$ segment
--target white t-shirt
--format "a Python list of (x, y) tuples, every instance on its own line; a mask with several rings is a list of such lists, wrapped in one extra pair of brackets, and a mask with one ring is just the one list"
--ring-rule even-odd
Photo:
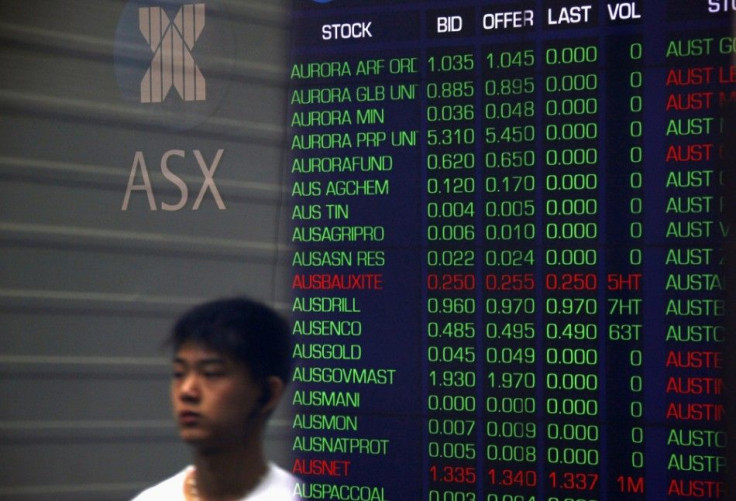
[[(293, 475), (272, 463), (269, 463), (267, 472), (258, 485), (239, 501), (291, 501), (298, 498), (293, 495), (295, 485), (298, 480)], [(184, 501), (184, 484), (188, 473), (192, 470), (193, 466), (189, 466), (175, 475), (145, 490), (131, 501)]]

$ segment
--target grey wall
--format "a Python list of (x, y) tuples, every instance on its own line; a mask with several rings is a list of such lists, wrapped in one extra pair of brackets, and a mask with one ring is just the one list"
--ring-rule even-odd
[[(142, 104), (126, 98), (117, 78), (121, 55), (119, 24), (130, 3), (119, 0), (4, 0), (0, 5), (0, 358), (0, 499), (128, 499), (138, 490), (179, 470), (188, 460), (188, 452), (178, 442), (168, 411), (168, 357), (159, 344), (176, 315), (199, 300), (241, 292), (289, 310), (285, 221), (289, 215), (282, 213), (284, 144), (289, 9), (286, 1), (208, 0), (205, 30), (192, 52), (207, 80), (208, 100), (194, 120), (179, 95), (170, 94), (167, 104)], [(197, 211), (191, 209), (204, 178), (192, 150), (199, 150), (208, 163), (223, 149), (213, 180), (227, 209), (221, 210), (208, 190)], [(151, 210), (145, 191), (131, 191), (128, 210), (121, 210), (137, 151), (145, 160), (158, 210)], [(287, 467), (289, 418), (283, 410), (274, 416), (268, 438), (271, 455)], [(178, 187), (161, 175), (160, 158), (168, 150), (184, 150), (184, 157), (173, 156), (168, 166), (188, 185), (188, 201), (180, 211), (162, 211), (161, 203), (175, 204), (182, 198)], [(217, 54), (217, 43), (227, 44), (226, 51)]]

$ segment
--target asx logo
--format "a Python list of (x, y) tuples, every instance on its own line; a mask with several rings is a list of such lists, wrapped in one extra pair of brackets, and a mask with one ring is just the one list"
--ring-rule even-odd
[(193, 56), (192, 51), (205, 26), (205, 3), (182, 5), (171, 21), (162, 7), (142, 7), (138, 9), (139, 30), (145, 39), (153, 54), (150, 64), (140, 83), (140, 103), (161, 103), (168, 95), (172, 88), (176, 90), (180, 98), (185, 101), (206, 101), (206, 81)]
[(231, 86), (235, 61), (248, 57), (246, 48), (237, 53), (231, 16), (223, 9), (221, 0), (130, 0), (124, 4), (115, 34), (114, 71), (119, 90), (127, 109), (137, 122), (179, 131), (195, 127), (217, 114)]

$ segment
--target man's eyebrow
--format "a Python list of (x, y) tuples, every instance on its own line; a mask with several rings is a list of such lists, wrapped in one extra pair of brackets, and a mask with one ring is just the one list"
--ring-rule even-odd
[(227, 365), (226, 359), (219, 357), (214, 357), (191, 360), (191, 361), (178, 356), (173, 358), (172, 363), (177, 364), (181, 364), (185, 365), (189, 364), (201, 366), (206, 365)]
[(196, 362), (197, 364), (201, 366), (206, 365), (226, 365), (226, 360), (222, 358), (207, 358), (205, 359), (201, 359)]

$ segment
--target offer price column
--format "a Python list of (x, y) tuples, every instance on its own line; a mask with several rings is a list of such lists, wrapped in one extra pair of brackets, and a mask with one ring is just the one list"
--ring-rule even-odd
[(503, 493), (503, 499), (528, 499), (534, 496), (538, 482), (537, 463), (540, 458), (536, 442), (539, 432), (535, 417), (538, 410), (536, 396), (539, 380), (537, 373), (537, 283), (534, 266), (538, 258), (535, 244), (537, 237), (536, 167), (538, 156), (535, 150), (537, 106), (535, 99), (536, 85), (534, 75), (537, 59), (534, 43), (509, 44), (488, 46), (483, 52), (482, 128), (484, 132), (482, 173), (483, 227), (482, 241), (483, 298), (483, 324), (484, 450), (486, 492)]

